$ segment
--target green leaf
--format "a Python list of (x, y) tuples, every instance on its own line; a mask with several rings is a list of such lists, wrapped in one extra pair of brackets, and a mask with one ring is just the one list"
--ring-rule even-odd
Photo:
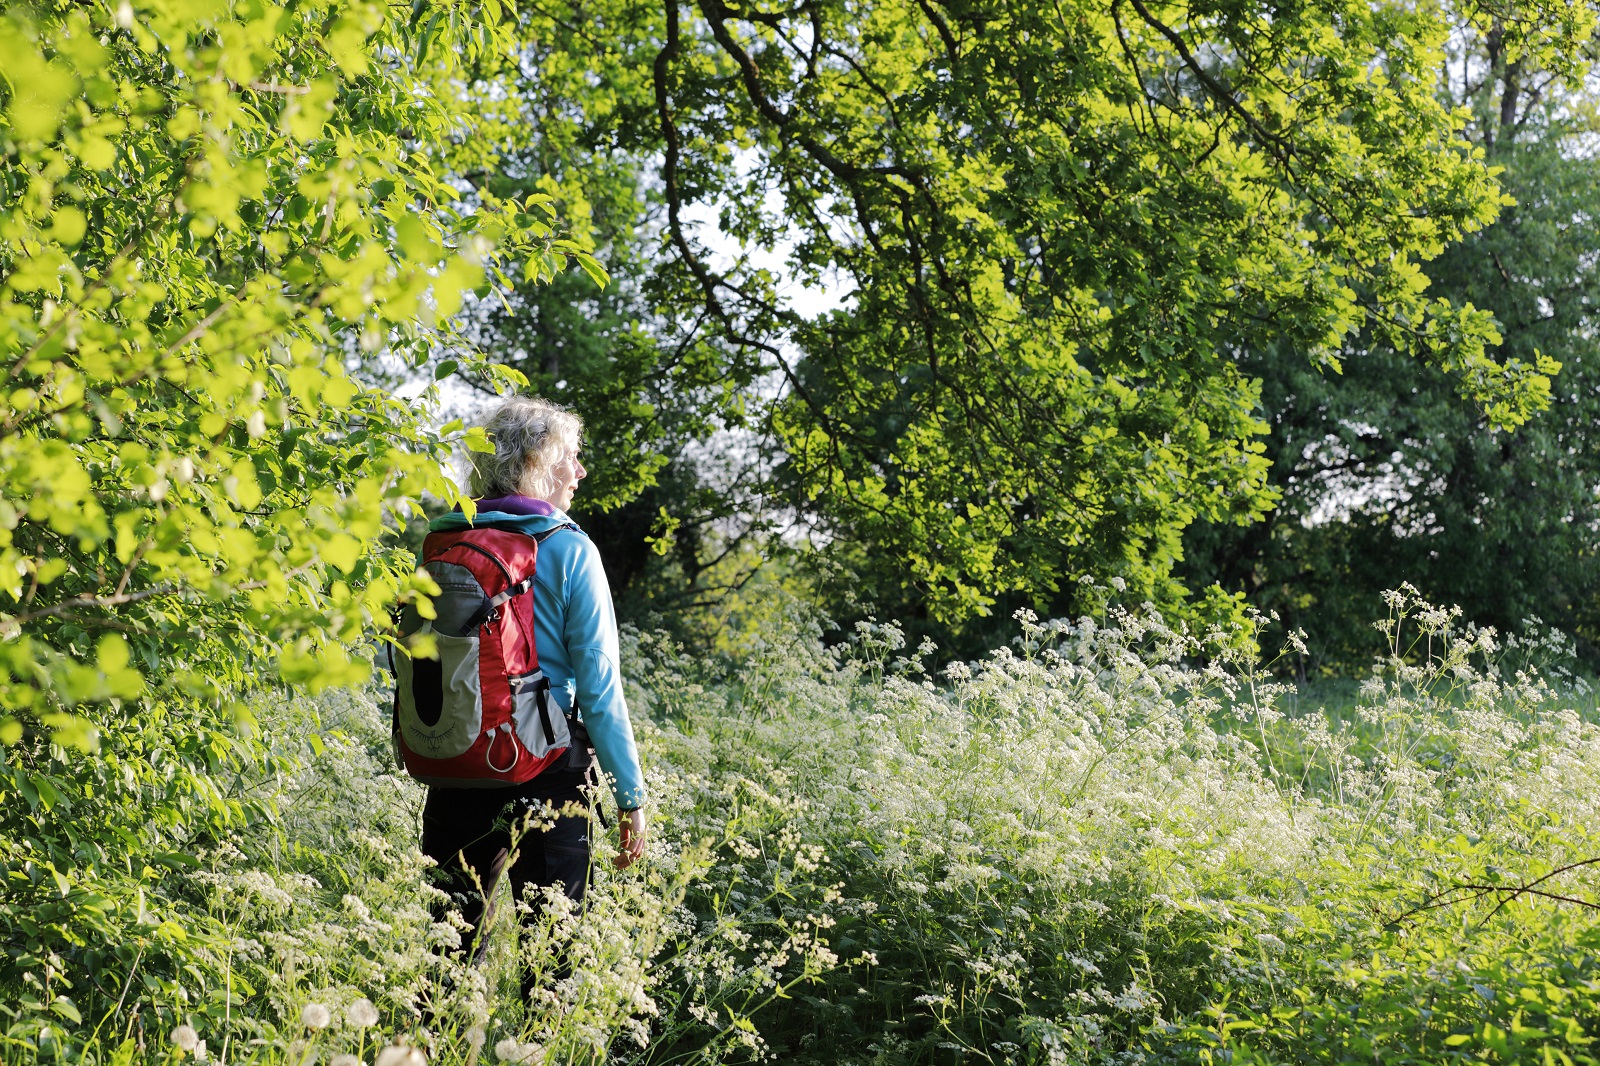
[(52, 217), (51, 235), (54, 239), (69, 247), (75, 247), (83, 240), (88, 222), (82, 211), (70, 205), (58, 208)]
[(27, 38), (19, 38), (14, 24), (4, 36), (8, 38), (0, 51), (7, 78), (14, 90), (6, 114), (17, 137), (27, 140), (47, 141), (55, 135), (67, 103), (78, 87), (77, 77), (59, 61), (47, 61), (29, 46)]
[(41, 716), (41, 721), (51, 729), (51, 739), (52, 743), (87, 754), (94, 754), (99, 749), (99, 729), (84, 717), (63, 712), (53, 712)]
[(32, 775), (29, 779), (34, 791), (38, 798), (39, 806), (47, 812), (61, 802), (62, 797), (49, 780), (41, 775)]
[(175, 851), (167, 851), (153, 856), (154, 861), (174, 869), (200, 869), (204, 864), (196, 857), (187, 853)]
[(592, 255), (582, 252), (573, 252), (572, 257), (579, 265), (591, 280), (599, 287), (603, 288), (609, 283), (609, 276), (603, 267)]
[(344, 533), (336, 533), (321, 546), (322, 556), (339, 570), (348, 573), (354, 570), (361, 556), (362, 548), (361, 542), (351, 535)]
[(283, 113), (283, 127), (288, 136), (294, 141), (305, 142), (318, 138), (332, 115), (338, 87), (337, 82), (330, 78), (322, 78), (305, 87), (302, 92), (291, 95)]
[(57, 996), (49, 1005), (52, 1012), (76, 1024), (81, 1024), (83, 1019), (77, 1007), (66, 996)]
[(447, 318), (456, 314), (462, 305), (463, 292), (483, 283), (484, 273), (482, 266), (464, 257), (458, 256), (452, 259), (434, 283), (434, 296), (437, 315), (442, 318)]
[(396, 233), (402, 253), (409, 259), (426, 264), (436, 263), (442, 254), (442, 249), (421, 219), (413, 214), (407, 213), (394, 223)]

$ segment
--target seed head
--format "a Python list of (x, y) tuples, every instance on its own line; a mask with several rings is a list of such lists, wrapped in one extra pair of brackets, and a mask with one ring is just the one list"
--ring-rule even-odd
[(379, 1016), (377, 1009), (368, 999), (362, 998), (349, 1005), (346, 1011), (347, 1019), (352, 1026), (359, 1029), (370, 1027), (378, 1022)]
[(331, 1014), (326, 1006), (316, 1003), (306, 1004), (301, 1013), (301, 1023), (310, 1029), (317, 1030), (325, 1028), (331, 1023)]
[(330, 1061), (329, 1066), (362, 1066), (362, 1060), (354, 1055), (346, 1053), (334, 1055)]
[(171, 1042), (183, 1051), (190, 1052), (195, 1050), (199, 1042), (198, 1034), (194, 1028), (187, 1024), (180, 1024), (172, 1030), (170, 1036)]

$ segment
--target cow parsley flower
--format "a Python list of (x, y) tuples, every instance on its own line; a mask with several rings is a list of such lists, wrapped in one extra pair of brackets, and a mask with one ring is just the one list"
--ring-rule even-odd
[(495, 1045), (496, 1056), (501, 1062), (522, 1064), (526, 1065), (542, 1061), (542, 1047), (536, 1042), (520, 1042), (513, 1038), (504, 1038)]
[(375, 1066), (426, 1066), (426, 1057), (420, 1049), (402, 1044), (394, 1044), (382, 1048), (376, 1057)]
[(359, 896), (352, 894), (347, 894), (342, 897), (341, 904), (346, 913), (358, 921), (364, 922), (371, 920), (371, 911)]

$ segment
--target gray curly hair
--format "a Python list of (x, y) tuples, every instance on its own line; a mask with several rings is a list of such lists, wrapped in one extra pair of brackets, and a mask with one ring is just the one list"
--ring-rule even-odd
[(551, 470), (568, 452), (576, 453), (581, 444), (582, 419), (566, 407), (538, 398), (513, 397), (503, 401), (488, 414), (482, 424), (495, 448), (493, 452), (472, 452), (471, 492), (477, 498), (493, 498), (510, 495), (544, 496), (552, 489)]

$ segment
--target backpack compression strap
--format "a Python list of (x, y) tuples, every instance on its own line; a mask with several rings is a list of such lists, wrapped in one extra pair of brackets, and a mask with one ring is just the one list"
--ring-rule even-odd
[(486, 599), (481, 607), (464, 623), (463, 632), (470, 632), (478, 628), (494, 615), (497, 610), (512, 598), (527, 592), (532, 588), (535, 580), (532, 574), (521, 581), (509, 587), (491, 598)]

